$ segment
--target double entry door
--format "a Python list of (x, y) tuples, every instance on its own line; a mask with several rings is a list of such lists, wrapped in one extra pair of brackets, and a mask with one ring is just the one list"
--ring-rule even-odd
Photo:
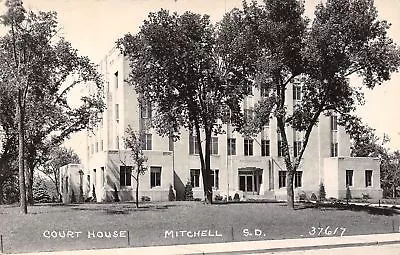
[(249, 194), (258, 195), (260, 190), (260, 185), (262, 182), (262, 169), (253, 169), (251, 170), (239, 170), (238, 174), (239, 176), (239, 190)]

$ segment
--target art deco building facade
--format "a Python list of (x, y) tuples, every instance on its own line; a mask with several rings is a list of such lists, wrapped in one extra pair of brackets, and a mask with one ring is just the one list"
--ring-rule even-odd
[[(88, 132), (87, 158), (84, 169), (85, 196), (91, 196), (94, 190), (98, 201), (112, 201), (117, 191), (120, 200), (134, 200), (135, 180), (131, 175), (132, 167), (134, 163), (130, 157), (130, 152), (125, 147), (123, 139), (129, 126), (139, 131), (151, 117), (151, 111), (139, 107), (138, 96), (132, 87), (124, 81), (129, 76), (129, 63), (116, 49), (112, 49), (100, 63), (100, 71), (104, 76), (106, 82), (104, 88), (106, 109), (98, 126), (95, 130)], [(270, 119), (269, 123), (259, 135), (253, 139), (247, 139), (237, 132), (231, 133), (231, 127), (224, 125), (225, 133), (212, 138), (212, 146), (211, 167), (213, 171), (213, 180), (214, 194), (231, 197), (238, 193), (241, 198), (256, 197), (286, 199), (286, 172), (281, 150), (281, 142), (275, 119)], [(353, 198), (367, 194), (371, 197), (381, 197), (379, 160), (371, 158), (350, 158), (350, 139), (344, 128), (338, 125), (336, 116), (323, 116), (319, 120), (319, 124), (313, 130), (300, 167), (295, 176), (295, 194), (304, 193), (309, 197), (314, 193), (318, 195), (319, 185), (323, 181), (328, 197), (344, 198), (347, 186), (351, 187)], [(146, 135), (145, 154), (148, 158), (148, 171), (140, 177), (139, 185), (140, 197), (145, 196), (150, 197), (152, 201), (168, 200), (168, 194), (171, 187), (176, 193), (177, 199), (183, 199), (185, 185), (189, 180), (192, 184), (195, 197), (203, 197), (202, 179), (196, 139), (187, 131), (183, 130), (180, 139), (176, 142), (159, 136), (153, 129), (148, 129)], [(293, 109), (293, 105), (302, 98), (299, 84), (292, 84), (286, 93), (288, 109)], [(302, 133), (288, 129), (287, 134), (291, 153), (297, 154), (301, 145)], [(263, 93), (257, 88), (253, 88), (252, 95), (246, 97), (243, 103), (243, 108), (245, 115), (251, 114), (251, 109)]]

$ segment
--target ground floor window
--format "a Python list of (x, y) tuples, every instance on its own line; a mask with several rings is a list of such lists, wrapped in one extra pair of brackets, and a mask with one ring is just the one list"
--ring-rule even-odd
[(286, 171), (279, 171), (279, 188), (281, 188), (286, 187)]
[(212, 178), (211, 179), (212, 183), (212, 187), (218, 189), (219, 189), (219, 170), (217, 169), (213, 170), (211, 170), (211, 174)]
[(295, 177), (294, 181), (295, 185), (295, 188), (300, 187), (302, 187), (302, 171), (296, 171), (295, 174), (294, 178)]
[(131, 186), (131, 180), (132, 170), (132, 166), (120, 166), (120, 186)]
[(161, 185), (161, 167), (150, 167), (150, 180), (151, 188), (156, 187), (160, 187)]
[(200, 179), (200, 170), (198, 169), (191, 169), (190, 172), (190, 178), (192, 187), (200, 187), (199, 181)]
[(371, 170), (365, 170), (365, 186), (367, 187), (371, 187), (372, 185), (372, 175), (373, 171)]
[(346, 170), (346, 187), (349, 186), (353, 186), (353, 170)]

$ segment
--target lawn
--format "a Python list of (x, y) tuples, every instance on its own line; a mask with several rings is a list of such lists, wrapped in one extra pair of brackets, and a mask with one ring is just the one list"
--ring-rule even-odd
[(223, 242), (249, 240), (262, 240), (332, 236), (383, 233), (398, 231), (400, 222), (399, 215), (379, 215), (364, 211), (356, 211), (333, 208), (316, 208), (299, 205), (297, 210), (291, 210), (283, 203), (249, 203), (206, 205), (201, 202), (168, 202), (164, 203), (150, 203), (136, 210), (134, 203), (55, 205), (36, 205), (28, 208), (28, 215), (19, 214), (19, 208), (15, 206), (0, 206), (0, 234), (3, 235), (4, 252), (9, 253), (100, 248), (149, 246), (194, 243)]

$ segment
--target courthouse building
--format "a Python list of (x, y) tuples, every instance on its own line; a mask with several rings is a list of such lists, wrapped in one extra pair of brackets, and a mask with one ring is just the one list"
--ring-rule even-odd
[[(130, 151), (126, 149), (123, 138), (129, 125), (136, 130), (142, 129), (154, 113), (147, 107), (140, 107), (135, 89), (124, 81), (130, 73), (129, 62), (114, 47), (99, 64), (100, 72), (104, 75), (105, 83), (104, 89), (106, 108), (96, 129), (87, 132), (87, 157), (84, 167), (84, 196), (92, 196), (94, 188), (97, 201), (113, 201), (116, 192), (121, 200), (135, 200), (135, 179), (131, 176), (134, 163), (130, 156)], [(281, 142), (277, 127), (276, 120), (271, 118), (269, 123), (259, 135), (253, 139), (249, 139), (236, 132), (231, 132), (230, 126), (224, 125), (225, 133), (212, 138), (212, 148), (211, 163), (214, 193), (233, 198), (237, 192), (241, 198), (269, 198), (286, 199), (286, 171), (281, 149)], [(344, 198), (346, 193), (346, 187), (349, 186), (353, 197), (361, 197), (365, 195), (375, 198), (381, 198), (379, 159), (350, 157), (350, 139), (343, 127), (337, 125), (337, 117), (321, 115), (318, 125), (313, 130), (299, 169), (294, 176), (295, 194), (304, 193), (309, 197), (313, 194), (318, 195), (319, 186), (322, 181), (325, 186), (327, 197)], [(147, 129), (144, 150), (147, 160), (148, 171), (140, 176), (139, 197), (147, 196), (153, 201), (168, 200), (168, 194), (171, 187), (176, 193), (177, 199), (183, 199), (185, 185), (189, 180), (193, 187), (194, 197), (203, 198), (203, 191), (197, 142), (188, 131), (183, 129), (179, 140), (175, 142), (170, 139), (158, 136), (154, 129)], [(254, 87), (251, 95), (247, 96), (242, 104), (245, 115), (250, 114), (255, 103), (263, 96), (263, 92)], [(299, 84), (292, 84), (286, 91), (287, 105), (288, 109), (293, 109), (293, 105), (301, 98), (301, 88)], [(288, 129), (287, 134), (292, 155), (296, 155), (301, 145), (302, 133)]]

